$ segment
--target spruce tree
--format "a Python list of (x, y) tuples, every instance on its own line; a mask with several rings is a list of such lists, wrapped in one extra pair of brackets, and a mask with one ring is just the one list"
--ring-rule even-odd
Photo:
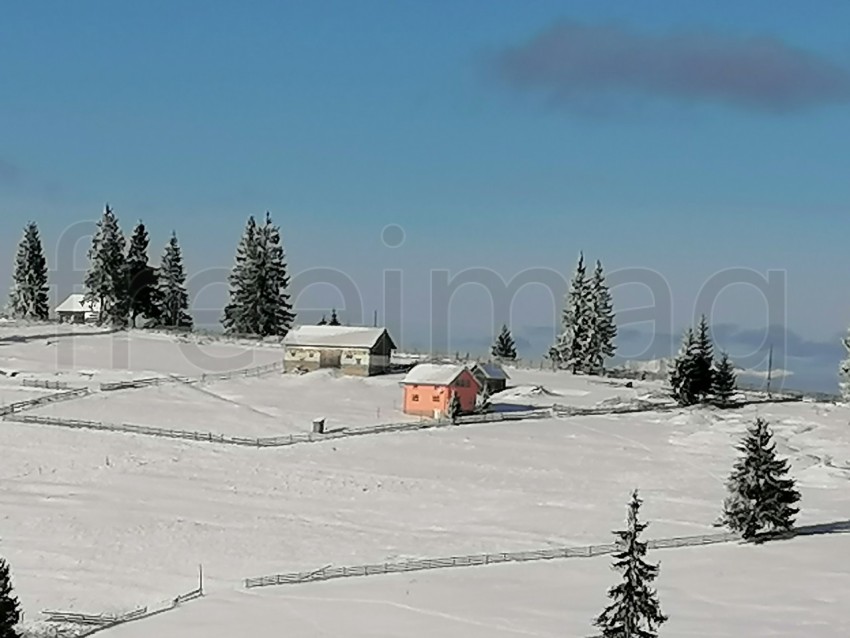
[(264, 285), (261, 288), (261, 314), (258, 334), (262, 336), (285, 336), (291, 328), (295, 315), (288, 291), (290, 279), (287, 272), (287, 265), (279, 227), (273, 224), (270, 215), (267, 211), (263, 226), (259, 228), (259, 236), (261, 240), (261, 253), (265, 276), (261, 280)]
[(323, 315), (321, 319), (318, 323), (317, 325), (322, 326), (327, 325), (328, 323), (325, 315)]
[(185, 284), (186, 278), (181, 249), (176, 234), (174, 232), (164, 250), (157, 278), (157, 292), (155, 299), (157, 306), (157, 315), (162, 325), (171, 328), (192, 328), (193, 321), (189, 311), (188, 295)]
[(697, 366), (698, 346), (693, 330), (690, 328), (686, 330), (678, 356), (674, 360), (670, 373), (669, 380), (672, 395), (679, 405), (684, 406), (694, 405), (699, 402), (699, 395), (695, 383)]
[(762, 532), (782, 532), (791, 530), (799, 510), (796, 505), (800, 499), (800, 493), (796, 490), (794, 478), (789, 478), (789, 461), (777, 457), (771, 429), (764, 419), (756, 418), (755, 422), (749, 427), (742, 441), (737, 447), (740, 455), (727, 482), (729, 494), (724, 502), (724, 511), (720, 522), (731, 530), (740, 533), (747, 539), (752, 539)]
[(585, 267), (583, 253), (580, 253), (578, 264), (566, 299), (562, 317), (562, 331), (551, 351), (559, 367), (570, 370), (574, 373), (585, 371), (588, 366), (588, 353), (593, 309), (592, 304), (592, 293)]
[(590, 332), (588, 339), (588, 350), (586, 358), (586, 371), (591, 374), (601, 374), (604, 370), (605, 359), (614, 356), (616, 349), (614, 342), (617, 332), (612, 298), (607, 285), (602, 264), (597, 260), (592, 280), (590, 284), (591, 294), (592, 311), (589, 322)]
[(9, 564), (2, 558), (0, 558), (0, 638), (21, 638), (16, 628), (21, 619), (21, 615), (19, 602), (14, 594), (11, 582)]
[(728, 407), (732, 405), (732, 399), (736, 391), (736, 377), (733, 364), (729, 358), (727, 353), (723, 352), (720, 359), (715, 368), (712, 375), (711, 397), (714, 404), (719, 407)]
[(639, 539), (648, 524), (640, 522), (638, 516), (642, 502), (635, 489), (628, 507), (627, 526), (625, 530), (613, 532), (617, 538), (618, 552), (614, 554), (613, 568), (622, 574), (622, 582), (609, 589), (608, 596), (612, 601), (594, 621), (594, 626), (600, 629), (602, 638), (652, 638), (657, 636), (657, 628), (668, 619), (661, 611), (657, 593), (651, 586), (659, 571), (659, 566), (646, 562), (647, 543)]
[(503, 325), (501, 331), (491, 349), (492, 356), (500, 360), (514, 361), (517, 357), (515, 345), (512, 335), (507, 325)]
[(10, 297), (10, 310), (13, 317), (24, 319), (47, 320), (49, 316), (48, 297), (48, 276), (47, 265), (37, 225), (35, 222), (29, 222), (25, 228), (23, 236), (18, 246), (13, 277), (13, 285)]
[(696, 344), (696, 350), (694, 362), (693, 390), (700, 402), (705, 402), (710, 398), (714, 365), (713, 345), (706, 315), (702, 315), (695, 334)]
[(279, 228), (272, 223), (270, 216), (267, 212), (263, 226), (258, 226), (253, 216), (249, 218), (246, 228), (237, 250), (234, 268), (229, 278), (230, 286), (230, 303), (225, 307), (223, 322), (226, 331), (231, 334), (241, 334), (258, 336), (285, 335), (289, 330), (295, 317), (288, 292), (289, 278)]
[(260, 279), (259, 267), (257, 227), (255, 218), (250, 216), (236, 252), (235, 264), (229, 277), (230, 289), (230, 303), (225, 307), (224, 312), (223, 324), (226, 332), (239, 335), (257, 334), (258, 323), (255, 301), (259, 295)]
[(98, 323), (102, 324), (108, 320), (113, 326), (122, 327), (126, 325), (128, 309), (127, 281), (124, 251), (125, 241), (113, 212), (107, 203), (101, 219), (97, 224), (97, 228), (88, 254), (90, 265), (85, 278), (86, 302), (99, 304)]
[(340, 324), (337, 313), (336, 309), (334, 308), (331, 313), (331, 317), (328, 323), (328, 325), (333, 326), (339, 326)]
[(459, 396), (453, 392), (449, 404), (449, 416), (453, 423), (456, 422), (462, 411), (462, 407)]
[(848, 330), (848, 335), (842, 339), (842, 344), (847, 352), (845, 359), (841, 362), (839, 370), (839, 383), (842, 399), (845, 402), (850, 402), (850, 330)]
[(127, 270), (128, 304), (131, 326), (136, 327), (138, 317), (143, 317), (156, 323), (159, 319), (158, 314), (158, 304), (156, 300), (157, 282), (156, 270), (149, 263), (148, 251), (149, 243), (149, 236), (145, 225), (140, 221), (136, 226), (131, 237), (128, 250), (126, 264)]

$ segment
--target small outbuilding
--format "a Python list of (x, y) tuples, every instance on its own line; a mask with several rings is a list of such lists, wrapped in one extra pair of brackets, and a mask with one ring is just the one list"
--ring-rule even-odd
[(462, 412), (468, 413), (474, 411), (480, 386), (470, 370), (466, 366), (458, 365), (423, 363), (412, 368), (401, 383), (404, 389), (403, 411), (408, 414), (438, 418), (448, 415), (453, 395), (457, 395)]
[(389, 372), (391, 356), (396, 346), (385, 328), (320, 325), (304, 325), (291, 329), (283, 339), (284, 351), (284, 371), (310, 371), (326, 368), (340, 369), (345, 374), (367, 376)]
[(484, 363), (475, 363), (470, 369), (481, 387), (486, 388), (489, 394), (500, 392), (506, 389), (509, 376), (500, 364), (491, 362)]
[(100, 306), (99, 302), (93, 301), (87, 302), (83, 293), (75, 293), (68, 296), (55, 310), (56, 317), (60, 323), (91, 323), (96, 322), (99, 316)]

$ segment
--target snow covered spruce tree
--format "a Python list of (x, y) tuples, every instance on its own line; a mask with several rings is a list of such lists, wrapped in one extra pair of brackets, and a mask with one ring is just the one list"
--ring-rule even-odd
[(330, 320), (328, 321), (328, 325), (333, 326), (339, 326), (340, 324), (337, 313), (336, 308), (332, 309)]
[(559, 368), (570, 370), (574, 373), (585, 372), (588, 366), (588, 352), (593, 310), (592, 293), (590, 282), (587, 277), (583, 253), (580, 253), (578, 264), (568, 292), (562, 316), (562, 331), (549, 353)]
[(517, 357), (515, 344), (511, 333), (507, 325), (503, 325), (501, 331), (491, 349), (491, 353), (494, 358), (501, 360), (514, 361)]
[(640, 540), (640, 536), (649, 524), (640, 522), (638, 516), (642, 502), (636, 489), (628, 506), (627, 529), (613, 532), (617, 538), (618, 552), (614, 554), (613, 568), (622, 574), (622, 582), (609, 589), (608, 594), (611, 602), (595, 620), (593, 625), (601, 630), (601, 638), (652, 638), (657, 636), (657, 628), (668, 619), (661, 611), (657, 593), (651, 586), (659, 571), (659, 566), (648, 563), (645, 559), (647, 548), (646, 542)]
[(154, 323), (158, 323), (158, 306), (156, 302), (157, 276), (156, 270), (150, 265), (148, 256), (149, 238), (148, 232), (144, 224), (140, 221), (136, 226), (131, 237), (126, 260), (127, 278), (128, 305), (130, 325), (136, 328), (138, 318), (142, 317)]
[(712, 376), (711, 395), (711, 399), (714, 405), (723, 408), (729, 407), (733, 405), (732, 399), (736, 391), (736, 377), (733, 364), (729, 358), (727, 353), (723, 352), (714, 369)]
[(720, 523), (728, 527), (731, 531), (740, 532), (744, 538), (751, 539), (763, 532), (782, 532), (791, 530), (799, 510), (796, 506), (800, 499), (800, 494), (796, 489), (794, 479), (789, 477), (789, 461), (777, 457), (771, 429), (764, 419), (756, 418), (737, 447), (740, 455), (727, 482), (729, 494), (724, 503), (724, 510)]
[(672, 396), (680, 406), (689, 406), (698, 403), (699, 397), (694, 382), (696, 375), (697, 344), (693, 329), (687, 328), (679, 352), (670, 371), (669, 380)]
[(0, 638), (21, 638), (16, 628), (21, 619), (21, 615), (19, 602), (14, 594), (11, 582), (9, 564), (2, 558), (0, 558)]
[(13, 317), (24, 319), (47, 320), (49, 315), (48, 298), (48, 276), (47, 265), (37, 225), (35, 222), (29, 222), (25, 228), (24, 233), (18, 247), (13, 278), (13, 285), (10, 296), (10, 311)]
[(127, 281), (124, 251), (125, 241), (113, 212), (107, 203), (102, 217), (97, 226), (88, 255), (90, 264), (84, 283), (87, 290), (85, 297), (87, 302), (99, 304), (98, 323), (102, 324), (108, 322), (117, 327), (126, 327), (128, 308)]
[(601, 261), (597, 260), (593, 276), (590, 282), (592, 310), (589, 320), (588, 350), (586, 360), (585, 371), (591, 374), (601, 374), (604, 370), (605, 359), (614, 356), (616, 349), (614, 343), (617, 332), (612, 298), (605, 279), (604, 271)]
[(170, 328), (192, 328), (193, 321), (189, 311), (188, 295), (185, 284), (186, 278), (181, 249), (176, 234), (174, 232), (165, 248), (158, 271), (155, 300), (157, 307), (156, 313), (161, 325)]
[(850, 402), (850, 330), (848, 330), (848, 335), (841, 341), (847, 353), (845, 359), (841, 362), (839, 372), (839, 385), (841, 392), (842, 398), (844, 402)]
[(713, 346), (707, 318), (703, 314), (695, 332), (696, 347), (693, 374), (693, 390), (696, 394), (700, 402), (705, 402), (710, 398), (711, 394), (714, 365)]
[(289, 278), (279, 228), (272, 223), (270, 215), (266, 213), (264, 224), (260, 227), (252, 215), (249, 219), (237, 250), (236, 261), (230, 277), (230, 303), (225, 307), (223, 323), (227, 333), (261, 336), (285, 335), (289, 330), (295, 317), (288, 292)]

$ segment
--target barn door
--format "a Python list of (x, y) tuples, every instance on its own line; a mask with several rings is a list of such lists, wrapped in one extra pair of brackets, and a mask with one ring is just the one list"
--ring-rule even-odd
[(320, 353), (320, 362), (319, 364), (320, 368), (337, 368), (341, 367), (341, 352), (338, 350), (322, 350)]

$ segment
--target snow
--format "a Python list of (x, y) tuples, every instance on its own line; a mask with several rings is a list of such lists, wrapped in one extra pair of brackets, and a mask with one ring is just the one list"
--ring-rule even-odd
[(293, 328), (284, 338), (283, 343), (289, 346), (337, 347), (346, 348), (372, 348), (386, 331), (384, 328), (317, 325), (305, 325)]
[[(4, 422), (0, 426), (0, 554), (9, 559), (17, 592), (30, 620), (46, 608), (98, 612), (125, 611), (194, 589), (198, 564), (204, 564), (209, 597), (162, 616), (105, 632), (106, 636), (163, 635), (255, 635), (283, 625), (295, 635), (409, 635), (586, 635), (612, 577), (605, 560), (510, 566), (358, 579), (248, 593), (239, 589), (242, 578), (335, 565), (606, 542), (622, 521), (629, 492), (639, 486), (652, 538), (714, 532), (738, 438), (757, 415), (767, 418), (776, 432), (779, 452), (789, 457), (802, 494), (801, 525), (832, 523), (850, 519), (847, 489), (850, 476), (850, 408), (820, 403), (786, 403), (723, 411), (710, 409), (498, 423), (363, 437), (263, 450)], [(826, 602), (847, 598), (847, 563), (831, 557), (847, 553), (847, 535), (822, 535), (754, 548), (723, 547), (660, 551), (662, 600), (673, 617), (668, 635), (753, 635), (846, 635), (846, 620)], [(63, 416), (261, 434), (305, 430), (314, 416), (327, 416), (329, 424), (391, 422), (401, 401), (400, 376), (353, 378), (325, 372), (241, 378), (189, 387), (181, 384), (103, 393), (37, 410)], [(56, 338), (57, 327), (4, 326), (0, 326), (0, 368), (39, 378), (88, 380), (93, 385), (119, 376), (193, 375), (280, 361), (281, 348), (215, 342), (186, 342), (141, 332), (102, 334), (78, 326)], [(627, 401), (659, 391), (659, 385), (635, 381), (633, 385), (557, 372), (508, 368), (515, 387), (495, 397), (493, 403), (590, 405), (608, 400)], [(783, 619), (809, 623), (804, 632), (783, 624)], [(786, 560), (759, 559), (778, 551)], [(61, 358), (57, 342), (73, 356)]]
[[(153, 635), (204, 638), (273, 635), (283, 626), (290, 637), (339, 636), (358, 638), (381, 636), (472, 638), (591, 636), (593, 618), (604, 608), (606, 589), (616, 582), (617, 575), (610, 570), (608, 557), (583, 560), (493, 566), (373, 577), (261, 590), (222, 592), (165, 615), (117, 628), (105, 634), (112, 638), (146, 638)], [(663, 636), (777, 638), (844, 638), (850, 630), (850, 617), (844, 604), (850, 595), (850, 568), (834, 559), (850, 551), (850, 537), (838, 535), (801, 538), (761, 547), (729, 545), (650, 552), (650, 560), (662, 562), (657, 584), (663, 611), (670, 617), (659, 633)]]
[(121, 392), (98, 393), (73, 402), (50, 404), (31, 413), (33, 414), (92, 420), (108, 423), (122, 423), (207, 432), (234, 436), (265, 437), (310, 432), (314, 418), (324, 417), (327, 431), (345, 427), (353, 428), (380, 423), (393, 423), (419, 420), (402, 412), (402, 395), (399, 387), (400, 375), (368, 377), (354, 377), (335, 374), (329, 370), (321, 370), (301, 375), (277, 374), (261, 377), (235, 378), (230, 380), (199, 384), (172, 383)]
[(56, 307), (55, 312), (77, 312), (82, 311), (95, 312), (99, 311), (100, 304), (95, 300), (86, 303), (84, 294), (80, 293), (74, 293), (70, 295), (61, 303)]
[(463, 365), (424, 363), (417, 365), (409, 371), (403, 380), (403, 384), (414, 385), (449, 385), (467, 368)]

